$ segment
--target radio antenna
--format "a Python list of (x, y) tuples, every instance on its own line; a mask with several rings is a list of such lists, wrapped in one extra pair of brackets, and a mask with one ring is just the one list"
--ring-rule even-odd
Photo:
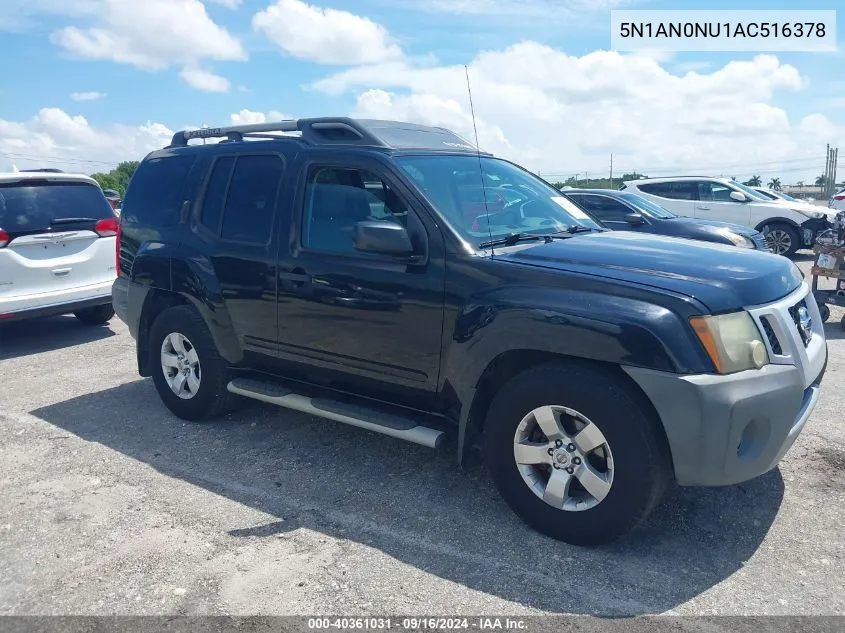
[[(471, 89), (471, 85), (468, 70), (468, 66), (464, 65), (468, 93), (475, 140), (479, 169), (479, 173), (485, 212), (485, 218), (488, 229), (488, 237), (492, 243), (492, 232), (491, 223), (485, 185), (483, 167), (479, 142), (478, 138), (478, 134)], [(494, 248), (491, 244), (491, 254), (494, 254)]]

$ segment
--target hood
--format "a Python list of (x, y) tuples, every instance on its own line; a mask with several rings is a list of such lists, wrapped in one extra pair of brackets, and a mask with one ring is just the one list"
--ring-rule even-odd
[(709, 220), (695, 218), (684, 216), (677, 216), (677, 217), (666, 221), (683, 224), (691, 226), (696, 225), (711, 228), (715, 230), (728, 230), (734, 233), (750, 237), (757, 233), (756, 229), (732, 223)]
[(494, 258), (499, 261), (588, 274), (654, 287), (694, 298), (702, 303), (713, 313), (736, 310), (745, 307), (769, 303), (787, 295), (802, 284), (802, 276), (796, 265), (784, 257), (760, 251), (698, 241), (620, 231), (578, 235), (572, 238), (495, 253)]
[(787, 208), (806, 213), (822, 213), (829, 217), (832, 217), (831, 210), (827, 207), (814, 205), (806, 202), (792, 202), (781, 199), (768, 201), (766, 203), (770, 202), (778, 206)]

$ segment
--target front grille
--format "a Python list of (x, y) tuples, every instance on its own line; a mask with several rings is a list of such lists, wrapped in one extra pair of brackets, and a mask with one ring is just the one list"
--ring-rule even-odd
[(768, 317), (763, 316), (760, 319), (763, 329), (771, 348), (772, 352), (777, 355), (781, 355), (784, 353), (781, 345), (770, 322)]

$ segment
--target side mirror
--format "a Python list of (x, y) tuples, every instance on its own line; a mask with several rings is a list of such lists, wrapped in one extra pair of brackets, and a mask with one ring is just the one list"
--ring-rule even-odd
[(632, 225), (641, 225), (645, 223), (645, 221), (641, 214), (637, 213), (626, 213), (625, 218), (626, 222)]
[(731, 199), (738, 202), (748, 202), (748, 197), (742, 192), (737, 191), (733, 190), (735, 191), (731, 191), (730, 196)]
[(354, 247), (360, 251), (397, 257), (411, 257), (414, 253), (414, 248), (407, 230), (403, 227), (395, 223), (382, 221), (362, 221), (355, 225), (353, 240)]

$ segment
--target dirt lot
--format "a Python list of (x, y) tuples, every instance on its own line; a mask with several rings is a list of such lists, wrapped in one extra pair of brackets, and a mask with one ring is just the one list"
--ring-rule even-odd
[(150, 381), (136, 376), (133, 342), (120, 320), (93, 330), (66, 316), (0, 330), (0, 614), (526, 614), (539, 612), (621, 614), (845, 614), (845, 426), (845, 336), (836, 310), (827, 329), (830, 349), (829, 368), (820, 403), (806, 429), (778, 469), (743, 485), (721, 489), (693, 489), (674, 492), (643, 529), (609, 548), (580, 549), (546, 539), (527, 529), (500, 501), (482, 467), (458, 470), (449, 451), (435, 452), (370, 433), (259, 404), (248, 404), (224, 421), (207, 425), (184, 423), (164, 410)]

